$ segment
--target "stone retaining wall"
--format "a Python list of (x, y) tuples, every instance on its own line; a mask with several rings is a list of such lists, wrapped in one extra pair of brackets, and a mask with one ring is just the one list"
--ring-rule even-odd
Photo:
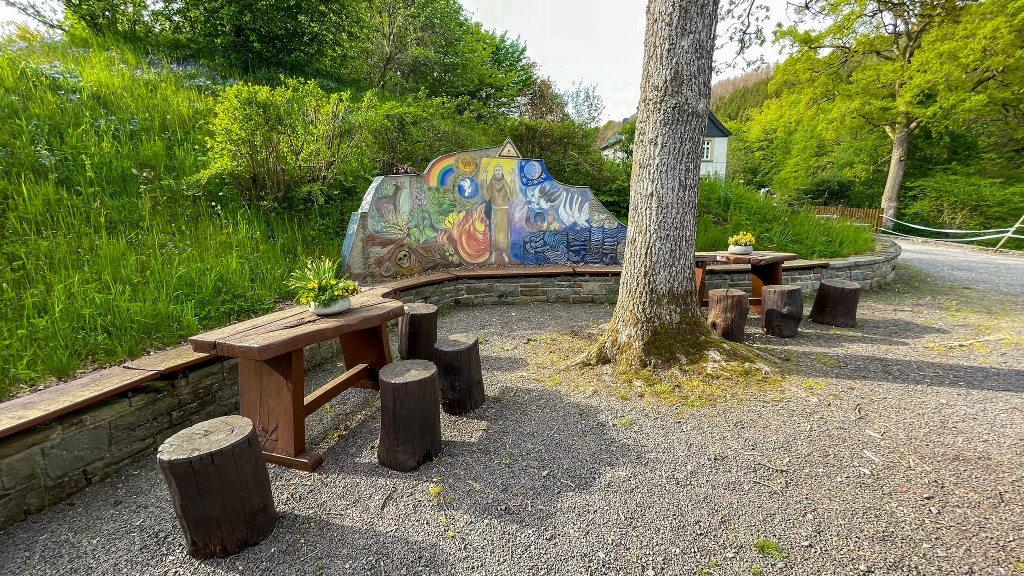
[[(575, 275), (571, 276), (543, 277), (530, 276), (499, 278), (463, 278), (398, 292), (393, 297), (404, 302), (425, 302), (441, 306), (472, 306), (496, 304), (529, 304), (538, 302), (559, 303), (600, 303), (611, 304), (616, 301), (619, 289), (619, 275)], [(815, 293), (821, 280), (835, 278), (858, 281), (864, 289), (877, 288), (894, 280), (896, 261), (901, 248), (890, 240), (878, 239), (875, 253), (830, 261), (830, 268), (783, 269), (783, 283), (800, 285), (808, 295)], [(737, 288), (749, 292), (751, 288), (749, 272), (739, 273), (716, 272), (714, 268), (710, 268), (706, 283), (708, 289), (725, 288)]]
[[(188, 426), (216, 417), (238, 412), (238, 360), (219, 358), (178, 373), (176, 378), (157, 380), (0, 440), (0, 530), (71, 496), (92, 484), (107, 479), (134, 457), (155, 458), (156, 449), (162, 441)], [(310, 368), (334, 358), (338, 352), (338, 340), (334, 340), (305, 348), (305, 364)]]

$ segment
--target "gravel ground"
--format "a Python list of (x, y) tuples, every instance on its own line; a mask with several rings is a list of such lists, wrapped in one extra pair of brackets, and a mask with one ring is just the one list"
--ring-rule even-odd
[[(858, 329), (833, 329), (804, 321), (800, 337), (782, 341), (759, 336), (754, 317), (747, 327), (753, 346), (783, 358), (787, 377), (781, 389), (725, 405), (681, 410), (626, 395), (576, 394), (580, 383), (551, 386), (530, 378), (547, 330), (608, 320), (611, 307), (554, 305), (458, 309), (442, 318), (441, 333), (472, 331), (485, 338), (481, 348), (489, 401), (468, 418), (442, 417), (445, 448), (440, 458), (407, 475), (378, 467), (374, 453), (380, 427), (374, 393), (351, 391), (311, 418), (310, 444), (325, 451), (325, 465), (313, 475), (270, 466), (279, 517), (275, 532), (261, 544), (231, 558), (200, 562), (187, 556), (162, 479), (152, 458), (140, 461), (112, 479), (0, 533), (0, 573), (7, 574), (861, 574), (1024, 574), (1024, 335), (1024, 309), (1010, 298), (988, 291), (929, 287), (919, 273), (901, 272), (894, 288), (862, 294)], [(333, 366), (312, 375), (320, 383), (341, 369)]]
[(1024, 294), (1024, 254), (1013, 252), (992, 253), (990, 249), (929, 241), (922, 241), (900, 238), (892, 238), (903, 248), (899, 261), (916, 267), (943, 278), (947, 282), (966, 287), (977, 286), (980, 278), (985, 278), (985, 288), (1007, 294)]

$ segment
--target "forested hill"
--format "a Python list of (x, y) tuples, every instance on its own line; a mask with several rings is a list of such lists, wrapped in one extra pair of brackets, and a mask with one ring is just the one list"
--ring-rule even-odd
[[(845, 19), (822, 29), (799, 25), (783, 31), (778, 40), (792, 52), (766, 79), (757, 73), (731, 82), (742, 85), (713, 103), (713, 111), (735, 133), (729, 144), (729, 176), (756, 187), (771, 187), (792, 202), (879, 207), (887, 184), (893, 187), (893, 152), (904, 144), (905, 171), (901, 182), (896, 182), (899, 219), (939, 228), (998, 228), (1011, 226), (1024, 212), (1024, 60), (1024, 3), (1019, 0), (991, 0), (955, 5), (913, 0), (907, 6), (938, 11), (928, 22), (910, 22), (913, 30), (890, 29), (887, 33), (871, 24), (870, 16), (885, 12), (887, 5), (868, 2), (859, 7), (844, 5)], [(810, 5), (820, 10), (839, 7), (839, 1), (817, 0)], [(837, 46), (829, 52), (817, 49), (821, 45)]]

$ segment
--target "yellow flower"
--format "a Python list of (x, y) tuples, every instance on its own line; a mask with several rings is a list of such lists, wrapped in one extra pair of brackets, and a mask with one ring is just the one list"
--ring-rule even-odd
[(314, 289), (318, 286), (316, 284), (314, 281), (311, 281), (307, 284), (307, 288)]
[(341, 296), (342, 294), (342, 290), (335, 290), (334, 293), (337, 296)]
[(338, 281), (335, 279), (331, 279), (330, 282), (331, 285), (336, 285)]

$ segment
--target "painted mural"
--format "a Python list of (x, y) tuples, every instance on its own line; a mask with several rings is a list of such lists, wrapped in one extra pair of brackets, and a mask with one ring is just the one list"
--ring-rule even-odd
[(366, 192), (358, 212), (352, 213), (343, 248), (346, 271), (354, 280), (375, 281), (460, 266), (549, 265), (620, 265), (627, 228), (601, 204), (589, 188), (563, 185), (549, 175), (542, 159), (523, 159), (510, 140), (500, 147), (451, 153), (433, 160), (422, 175), (397, 175), (377, 177)]

